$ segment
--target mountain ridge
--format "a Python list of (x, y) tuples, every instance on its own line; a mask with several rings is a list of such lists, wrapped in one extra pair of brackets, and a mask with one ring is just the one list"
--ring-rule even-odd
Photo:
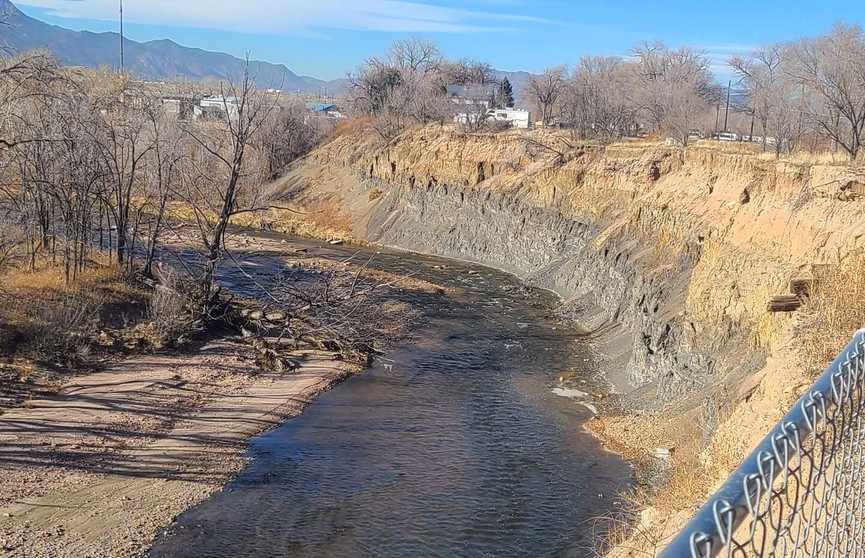
[[(49, 51), (64, 65), (98, 68), (105, 66), (118, 68), (120, 64), (119, 48), (120, 34), (112, 32), (75, 31), (41, 21), (24, 13), (10, 0), (0, 0), (0, 13), (8, 14), (7, 25), (0, 26), (0, 43), (15, 53), (40, 49)], [(182, 45), (168, 38), (156, 39), (144, 42), (124, 38), (124, 66), (128, 72), (143, 79), (161, 81), (179, 78), (198, 79), (236, 79), (243, 75), (246, 60), (227, 53), (210, 51), (198, 47)], [(299, 76), (285, 65), (256, 60), (249, 63), (257, 85), (294, 92), (317, 93), (325, 88), (330, 96), (337, 94), (347, 87), (346, 77), (327, 81), (311, 76)], [(526, 72), (506, 72), (495, 70), (496, 78), (508, 77), (517, 91), (522, 89), (530, 74)]]
[[(41, 21), (25, 14), (10, 0), (0, 0), (0, 10), (8, 15), (8, 25), (0, 27), (0, 40), (8, 49), (18, 52), (40, 49), (49, 50), (62, 64), (97, 68), (104, 66), (119, 67), (119, 50), (120, 34), (112, 32), (75, 31)], [(142, 42), (124, 38), (124, 65), (127, 71), (143, 79), (168, 80), (182, 77), (193, 79), (239, 77), (243, 74), (245, 60), (226, 53), (208, 51), (202, 48), (182, 45), (166, 38)], [(292, 91), (315, 93), (329, 82), (309, 76), (298, 76), (285, 65), (256, 60), (250, 61), (251, 71), (255, 74), (257, 85)]]

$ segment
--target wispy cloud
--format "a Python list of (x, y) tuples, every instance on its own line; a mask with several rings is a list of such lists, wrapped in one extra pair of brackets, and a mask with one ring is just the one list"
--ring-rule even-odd
[[(169, 0), (124, 0), (124, 12), (127, 22), (216, 29), (230, 31), (291, 35), (307, 34), (316, 29), (417, 33), (464, 33), (504, 31), (517, 25), (554, 23), (525, 12), (528, 4), (485, 0), (461, 1), (458, 8), (446, 0)], [(45, 9), (54, 17), (111, 21), (118, 18), (119, 0), (18, 0), (18, 4)]]
[(756, 45), (737, 43), (731, 43), (729, 44), (721, 44), (701, 45), (698, 47), (705, 51), (710, 61), (710, 68), (715, 75), (725, 80), (731, 76), (731, 72), (728, 61), (732, 56), (743, 55), (753, 52), (758, 47)]

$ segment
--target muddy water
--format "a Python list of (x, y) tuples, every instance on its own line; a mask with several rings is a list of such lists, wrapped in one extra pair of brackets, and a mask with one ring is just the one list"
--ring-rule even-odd
[[(593, 517), (613, 508), (616, 493), (630, 481), (629, 467), (602, 449), (580, 426), (592, 413), (572, 399), (553, 393), (559, 375), (566, 371), (586, 371), (588, 354), (569, 331), (549, 316), (556, 302), (552, 294), (524, 289), (514, 277), (490, 269), (423, 256), (388, 252), (377, 255), (373, 263), (382, 269), (411, 271), (450, 289), (445, 296), (409, 296), (424, 312), (411, 343), (314, 401), (301, 416), (252, 441), (250, 465), (225, 491), (186, 513), (158, 540), (149, 557), (528, 557), (589, 555)], [(317, 254), (341, 259), (353, 250), (327, 246)], [(264, 258), (250, 256), (251, 263), (264, 266)]]

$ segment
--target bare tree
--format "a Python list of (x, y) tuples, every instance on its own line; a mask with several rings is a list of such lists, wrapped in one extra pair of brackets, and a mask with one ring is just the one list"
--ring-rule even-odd
[(558, 103), (566, 84), (568, 71), (565, 65), (545, 68), (541, 75), (532, 76), (528, 83), (524, 94), (527, 101), (533, 105), (541, 115), (541, 120), (544, 126), (549, 125), (556, 114)]
[[(761, 46), (749, 55), (732, 57), (728, 62), (741, 87), (747, 95), (747, 110), (754, 120), (758, 121), (763, 134), (762, 143), (764, 151), (771, 143), (777, 156), (785, 149), (789, 149), (793, 144), (797, 114), (793, 92), (799, 89), (790, 79), (787, 71), (789, 64), (788, 48), (779, 42), (768, 45)], [(754, 136), (752, 120), (751, 135)]]
[(145, 207), (150, 216), (147, 235), (143, 273), (146, 277), (151, 277), (157, 246), (165, 224), (166, 206), (172, 198), (182, 171), (182, 132), (179, 126), (161, 110), (155, 108), (147, 112), (147, 126), (152, 139), (152, 148), (147, 156), (144, 192)]
[(489, 85), (471, 85), (464, 88), (460, 96), (459, 102), (456, 106), (457, 110), (460, 115), (460, 123), (470, 130), (475, 131), (482, 129), (489, 118), (489, 111), (494, 106), (495, 88)]
[(386, 58), (371, 57), (348, 76), (350, 87), (346, 97), (349, 104), (356, 113), (373, 117), (373, 125), (384, 138), (393, 137), (411, 123), (423, 123), (431, 121), (443, 122), (451, 114), (445, 93), (445, 79), (442, 73), (442, 57), (434, 43), (418, 39), (407, 39), (393, 43)]
[(100, 153), (100, 146), (93, 140), (101, 124), (86, 99), (73, 91), (66, 94), (53, 96), (34, 108), (39, 110), (39, 118), (33, 118), (30, 125), (31, 133), (39, 137), (52, 139), (22, 143), (14, 149), (21, 181), (17, 206), (31, 235), (31, 265), (35, 265), (36, 254), (41, 250), (52, 252), (54, 260), (59, 253), (67, 282), (75, 278), (86, 265), (92, 242), (92, 232), (97, 204), (104, 194), (105, 183), (110, 173)]
[(322, 134), (317, 122), (309, 117), (303, 105), (294, 101), (286, 105), (275, 108), (264, 124), (256, 142), (257, 149), (265, 154), (267, 162), (267, 177), (272, 180), (278, 177), (286, 168), (289, 164), (312, 149)]
[(402, 76), (399, 70), (376, 56), (368, 59), (353, 72), (348, 75), (349, 87), (347, 99), (352, 108), (361, 114), (377, 116), (387, 110), (392, 99), (395, 90), (403, 84)]
[(575, 70), (562, 95), (562, 114), (571, 126), (573, 139), (597, 138), (603, 143), (607, 143), (624, 135), (632, 128), (635, 120), (635, 111), (629, 100), (627, 88), (627, 67), (620, 57), (583, 57)]
[(813, 92), (814, 100), (805, 106), (809, 116), (820, 131), (843, 148), (853, 160), (859, 155), (865, 129), (865, 68), (862, 63), (865, 58), (865, 36), (861, 27), (857, 25), (845, 25), (840, 23), (835, 25), (829, 33), (815, 38), (799, 40), (791, 46), (792, 66), (790, 71), (795, 80)]
[(487, 62), (466, 58), (453, 62), (448, 61), (441, 64), (441, 70), (445, 81), (447, 85), (458, 85), (467, 86), (471, 85), (480, 86), (492, 84), (497, 82), (496, 78), (491, 65)]
[(185, 133), (198, 149), (194, 149), (183, 190), (195, 213), (200, 235), (204, 246), (203, 269), (200, 279), (201, 289), (201, 309), (205, 319), (211, 318), (211, 312), (218, 302), (216, 283), (218, 268), (223, 258), (225, 233), (232, 217), (240, 213), (255, 210), (260, 194), (256, 187), (262, 183), (261, 175), (250, 174), (245, 164), (252, 146), (276, 107), (279, 99), (269, 99), (254, 89), (254, 79), (247, 65), (240, 83), (230, 83), (222, 89), (221, 95), (225, 117), (222, 121), (197, 127), (189, 126), (185, 128)]
[(57, 62), (47, 52), (38, 51), (0, 59), (0, 146), (8, 148), (23, 143), (43, 141), (50, 138), (37, 137), (29, 127), (29, 121), (22, 119), (28, 104), (35, 99), (49, 97), (57, 91), (57, 85), (66, 81)]
[(139, 192), (143, 170), (144, 159), (154, 146), (152, 137), (147, 125), (147, 111), (153, 110), (154, 98), (147, 92), (135, 89), (125, 76), (102, 76), (101, 89), (107, 93), (94, 107), (94, 113), (101, 115), (100, 126), (94, 129), (92, 140), (99, 148), (103, 164), (110, 174), (107, 181), (105, 203), (112, 213), (117, 231), (116, 256), (118, 263), (131, 265), (130, 259), (133, 252), (135, 235), (133, 204)]
[(709, 68), (709, 59), (702, 50), (689, 47), (684, 47), (674, 50), (659, 42), (645, 44), (633, 50), (632, 55), (635, 61), (633, 67), (634, 83), (632, 87), (633, 100), (647, 122), (656, 130), (662, 130), (687, 145), (691, 128), (696, 127), (706, 115), (714, 90), (714, 80)]
[(442, 60), (442, 56), (435, 42), (415, 37), (395, 41), (391, 44), (388, 51), (388, 59), (397, 69), (414, 73), (429, 74), (437, 71)]

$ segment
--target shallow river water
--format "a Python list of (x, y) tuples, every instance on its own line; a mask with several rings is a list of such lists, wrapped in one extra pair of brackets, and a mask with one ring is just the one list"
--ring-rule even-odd
[[(174, 525), (159, 537), (149, 557), (529, 557), (590, 556), (592, 518), (614, 507), (615, 494), (629, 483), (631, 469), (620, 459), (601, 450), (599, 443), (581, 428), (592, 413), (572, 399), (552, 393), (562, 372), (587, 369), (589, 354), (574, 335), (550, 316), (557, 299), (550, 293), (525, 289), (515, 277), (487, 268), (425, 256), (384, 251), (373, 260), (376, 268), (409, 271), (449, 288), (445, 296), (408, 296), (423, 312), (411, 341), (362, 373), (316, 399), (301, 415), (252, 441), (250, 452), (253, 462), (224, 491), (180, 516)], [(352, 249), (325, 246), (321, 255), (344, 258)]]

